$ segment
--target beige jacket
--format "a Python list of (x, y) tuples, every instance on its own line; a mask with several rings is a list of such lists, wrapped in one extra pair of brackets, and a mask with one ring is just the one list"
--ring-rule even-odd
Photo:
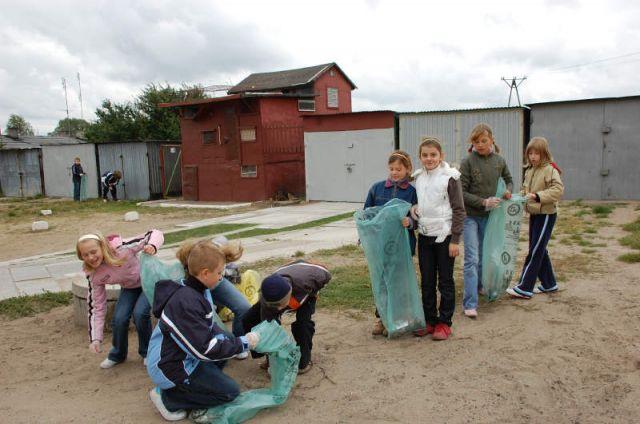
[(535, 167), (531, 166), (526, 169), (524, 181), (521, 193), (525, 195), (529, 193), (536, 193), (540, 201), (532, 200), (528, 200), (526, 206), (527, 211), (531, 214), (553, 214), (557, 212), (557, 204), (562, 196), (564, 189), (559, 170), (549, 163), (545, 163)]

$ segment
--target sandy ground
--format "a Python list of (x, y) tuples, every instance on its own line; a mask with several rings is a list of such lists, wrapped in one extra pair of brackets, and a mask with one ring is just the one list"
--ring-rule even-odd
[[(425, 423), (522, 423), (537, 422), (584, 423), (637, 423), (640, 416), (640, 293), (640, 265), (620, 263), (614, 259), (626, 250), (610, 237), (619, 238), (624, 232), (617, 226), (603, 227), (597, 235), (610, 246), (599, 250), (607, 272), (569, 277), (558, 294), (538, 295), (530, 301), (503, 299), (481, 307), (478, 320), (464, 318), (457, 307), (452, 338), (444, 342), (406, 337), (391, 341), (370, 336), (371, 316), (359, 312), (319, 310), (316, 316), (317, 333), (314, 342), (315, 369), (300, 378), (285, 406), (262, 412), (252, 422), (269, 423), (305, 422), (314, 423)], [(108, 371), (97, 368), (104, 355), (96, 356), (88, 352), (85, 331), (73, 326), (70, 306), (35, 317), (0, 323), (0, 421), (16, 423), (92, 423), (96, 422), (143, 423), (163, 422), (146, 396), (151, 384), (134, 349), (127, 362)], [(258, 368), (258, 361), (232, 361), (227, 370), (245, 388), (263, 387), (268, 381), (266, 374)], [(615, 223), (631, 222), (639, 213), (632, 207), (619, 207), (609, 219)], [(573, 254), (566, 246), (554, 242), (552, 257)], [(137, 345), (133, 331), (130, 336), (131, 347)]]

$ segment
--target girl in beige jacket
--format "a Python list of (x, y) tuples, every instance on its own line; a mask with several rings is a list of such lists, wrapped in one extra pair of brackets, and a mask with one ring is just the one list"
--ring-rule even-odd
[[(557, 204), (563, 193), (564, 187), (560, 177), (561, 171), (554, 162), (550, 153), (547, 140), (542, 137), (535, 137), (528, 143), (525, 153), (527, 165), (522, 193), (527, 199), (526, 208), (530, 215), (529, 232), (529, 251), (525, 261), (522, 274), (518, 283), (515, 287), (507, 289), (507, 293), (513, 297), (529, 299), (536, 293), (547, 293), (557, 291), (558, 287), (547, 248), (557, 216)], [(539, 279), (542, 284), (534, 289), (535, 283)]]

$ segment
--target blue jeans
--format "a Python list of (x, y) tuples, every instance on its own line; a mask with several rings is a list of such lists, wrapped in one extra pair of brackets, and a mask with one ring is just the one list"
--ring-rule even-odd
[(233, 312), (234, 316), (232, 327), (232, 331), (235, 336), (241, 336), (245, 334), (242, 323), (242, 317), (251, 306), (247, 299), (244, 296), (230, 281), (224, 278), (222, 280), (215, 288), (211, 290), (212, 300), (218, 308), (227, 307)]
[(162, 402), (169, 411), (176, 411), (182, 409), (205, 409), (233, 401), (240, 394), (240, 387), (232, 378), (223, 373), (222, 368), (224, 365), (225, 361), (207, 362), (201, 361), (190, 376), (185, 384), (180, 384), (173, 388), (161, 391)]
[(464, 265), (463, 269), (464, 283), (463, 310), (476, 309), (478, 305), (478, 292), (482, 287), (482, 246), (485, 228), (489, 217), (467, 216), (464, 221), (463, 235), (464, 245)]
[(80, 199), (81, 184), (81, 180), (75, 180), (74, 178), (73, 182), (74, 192), (74, 201), (79, 201)]
[(116, 304), (112, 321), (112, 348), (109, 353), (108, 358), (113, 361), (120, 362), (126, 360), (128, 352), (128, 336), (129, 322), (132, 315), (138, 335), (139, 345), (138, 353), (144, 358), (146, 357), (149, 342), (152, 330), (150, 316), (150, 306), (146, 297), (143, 293), (141, 288), (136, 288), (130, 289), (122, 288), (118, 300)]

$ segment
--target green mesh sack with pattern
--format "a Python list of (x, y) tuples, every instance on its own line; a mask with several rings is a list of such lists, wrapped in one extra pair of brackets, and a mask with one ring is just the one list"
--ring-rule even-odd
[(373, 207), (358, 211), (354, 215), (359, 237), (366, 256), (375, 303), (381, 319), (388, 333), (389, 339), (425, 327), (425, 319), (415, 270), (410, 248), (408, 230), (402, 226), (402, 219), (406, 217), (411, 206), (408, 202), (394, 198), (383, 206)]
[[(513, 278), (517, 254), (520, 229), (526, 199), (518, 194), (513, 194), (510, 200), (502, 200), (498, 206), (491, 210), (485, 229), (482, 247), (482, 283), (487, 301), (494, 301), (504, 293)], [(497, 185), (496, 197), (500, 199), (506, 190), (506, 184), (501, 177)]]
[(299, 347), (277, 322), (273, 321), (263, 321), (251, 330), (259, 335), (260, 339), (255, 351), (268, 354), (269, 359), (270, 387), (242, 392), (238, 397), (231, 402), (204, 410), (196, 410), (191, 413), (190, 418), (197, 423), (235, 424), (243, 422), (255, 416), (260, 410), (280, 405), (286, 401), (295, 382), (297, 376), (300, 353)]

